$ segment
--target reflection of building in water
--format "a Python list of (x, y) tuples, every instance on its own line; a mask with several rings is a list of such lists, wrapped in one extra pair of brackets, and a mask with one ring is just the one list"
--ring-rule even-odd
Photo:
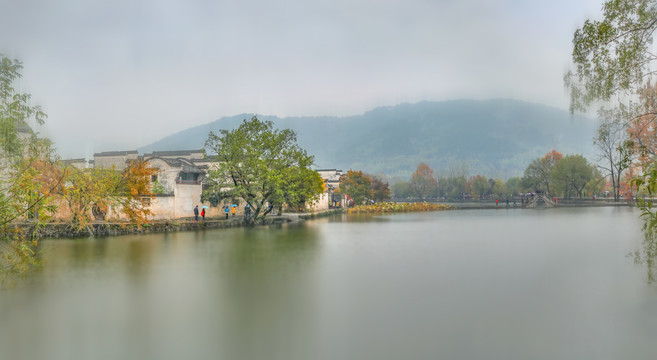
[[(225, 216), (221, 202), (218, 207), (213, 207), (208, 203), (201, 203), (201, 195), (204, 181), (208, 172), (215, 163), (211, 159), (206, 159), (203, 150), (156, 151), (142, 155), (135, 151), (114, 151), (95, 153), (93, 159), (86, 163), (84, 159), (64, 160), (69, 164), (78, 168), (99, 168), (124, 170), (132, 160), (144, 160), (152, 167), (158, 169), (157, 174), (152, 176), (151, 180), (156, 196), (150, 200), (150, 209), (154, 215), (153, 219), (173, 219), (193, 216), (193, 207), (206, 205), (206, 217)], [(306, 204), (310, 211), (319, 211), (328, 209), (334, 205), (339, 205), (341, 200), (333, 192), (338, 189), (342, 171), (334, 169), (317, 170), (325, 183), (325, 190), (320, 196), (318, 200), (311, 204)], [(243, 211), (243, 204), (239, 204), (237, 213), (241, 215)]]

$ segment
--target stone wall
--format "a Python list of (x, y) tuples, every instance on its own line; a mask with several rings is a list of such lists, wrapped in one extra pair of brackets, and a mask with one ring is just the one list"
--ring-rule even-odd
[[(136, 234), (159, 233), (183, 231), (194, 231), (206, 229), (215, 229), (241, 227), (245, 225), (240, 217), (235, 219), (223, 220), (214, 219), (203, 221), (176, 221), (172, 220), (162, 221), (156, 221), (138, 226), (135, 224), (106, 222), (90, 224), (86, 229), (78, 230), (65, 223), (51, 223), (43, 225), (37, 232), (38, 236), (44, 238), (78, 237), (101, 236), (110, 236)], [(266, 225), (286, 223), (292, 220), (287, 217), (282, 216), (280, 217), (266, 217), (262, 225)], [(17, 225), (27, 231), (31, 231), (31, 225), (26, 223)]]

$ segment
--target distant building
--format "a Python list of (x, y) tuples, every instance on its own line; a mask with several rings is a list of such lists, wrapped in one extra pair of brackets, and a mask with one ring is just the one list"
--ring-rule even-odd
[(319, 169), (315, 171), (317, 171), (320, 175), (324, 181), (325, 185), (325, 195), (326, 209), (331, 208), (345, 207), (344, 201), (344, 197), (335, 193), (339, 188), (341, 179), (344, 174), (343, 170), (337, 169)]
[(81, 169), (87, 168), (88, 163), (86, 159), (84, 158), (79, 158), (77, 159), (72, 159), (62, 160), (63, 163), (68, 166), (72, 166)]
[(94, 168), (100, 168), (109, 169), (113, 167), (117, 170), (122, 170), (126, 168), (128, 161), (132, 160), (136, 160), (138, 157), (138, 153), (135, 149), (134, 151), (112, 151), (96, 153), (92, 156), (94, 156), (93, 162)]

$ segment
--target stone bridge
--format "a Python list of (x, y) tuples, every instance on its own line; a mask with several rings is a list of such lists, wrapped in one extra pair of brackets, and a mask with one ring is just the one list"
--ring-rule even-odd
[(529, 208), (533, 208), (537, 207), (537, 205), (541, 203), (546, 207), (553, 207), (557, 205), (557, 204), (553, 198), (551, 198), (544, 194), (536, 194), (530, 198), (523, 207)]

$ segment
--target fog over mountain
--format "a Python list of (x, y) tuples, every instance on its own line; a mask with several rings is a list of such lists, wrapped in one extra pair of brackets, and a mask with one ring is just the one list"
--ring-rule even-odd
[[(316, 168), (360, 169), (369, 172), (404, 178), (409, 176), (420, 162), (425, 162), (438, 172), (444, 172), (455, 166), (467, 166), (469, 173), (505, 178), (521, 174), (530, 161), (554, 149), (565, 154), (580, 153), (590, 158), (593, 152), (592, 139), (596, 126), (595, 121), (584, 117), (571, 115), (566, 111), (542, 105), (514, 100), (496, 100), (483, 101), (467, 100), (436, 102), (424, 102), (376, 108), (361, 115), (345, 117), (280, 117), (257, 114), (260, 119), (273, 121), (277, 128), (291, 128), (297, 133), (298, 143), (315, 156)], [(183, 130), (139, 149), (140, 152), (202, 148), (209, 132), (236, 128), (242, 120), (250, 118), (254, 114), (241, 114), (219, 119), (210, 123)]]

